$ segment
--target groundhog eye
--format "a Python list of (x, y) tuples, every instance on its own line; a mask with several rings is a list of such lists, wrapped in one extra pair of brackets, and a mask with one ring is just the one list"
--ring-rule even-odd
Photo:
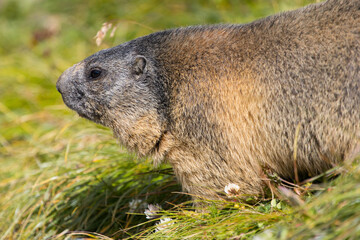
[(95, 79), (99, 77), (101, 75), (102, 71), (98, 69), (93, 69), (90, 73), (90, 77), (93, 79)]

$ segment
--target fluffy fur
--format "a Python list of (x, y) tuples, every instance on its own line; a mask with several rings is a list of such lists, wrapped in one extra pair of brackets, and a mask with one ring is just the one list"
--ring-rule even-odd
[[(360, 0), (330, 0), (323, 3), (316, 4), (242, 25), (198, 26), (168, 30), (145, 36), (109, 49), (100, 51), (65, 71), (56, 84), (66, 104), (81, 116), (111, 128), (122, 144), (142, 155), (152, 155), (156, 164), (166, 160), (173, 166), (176, 175), (184, 190), (195, 195), (214, 198), (230, 183), (239, 184), (242, 194), (261, 194), (264, 186), (263, 169), (267, 169), (289, 180), (295, 180), (294, 157), (294, 143), (297, 143), (296, 168), (300, 179), (316, 175), (347, 159), (359, 156), (360, 149)], [(97, 77), (92, 76), (94, 69), (102, 73)], [(299, 133), (296, 139), (295, 132), (298, 127)]]

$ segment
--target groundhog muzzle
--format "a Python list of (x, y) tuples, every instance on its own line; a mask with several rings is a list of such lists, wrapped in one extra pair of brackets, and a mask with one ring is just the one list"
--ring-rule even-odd
[[(177, 178), (185, 191), (197, 196), (215, 198), (229, 182), (239, 185), (243, 194), (261, 194), (265, 185), (264, 170), (274, 172), (286, 180), (304, 179), (321, 173), (341, 162), (357, 157), (360, 153), (360, 0), (331, 0), (300, 9), (268, 17), (248, 24), (187, 27), (157, 32), (96, 53), (65, 71), (58, 80), (57, 87), (66, 105), (83, 117), (110, 128), (123, 145), (141, 155), (152, 156), (156, 165), (165, 160), (172, 165)], [(294, 148), (296, 144), (296, 162), (294, 162)]]

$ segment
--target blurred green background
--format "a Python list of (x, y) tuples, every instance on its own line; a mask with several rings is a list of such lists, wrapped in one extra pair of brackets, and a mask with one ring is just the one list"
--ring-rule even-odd
[[(55, 87), (56, 80), (64, 70), (98, 50), (114, 46), (130, 40), (159, 30), (191, 25), (225, 23), (245, 23), (278, 12), (301, 7), (316, 0), (198, 0), (171, 1), (167, 0), (132, 1), (116, 0), (0, 0), (0, 190), (0, 239), (39, 239), (61, 233), (64, 229), (97, 231), (111, 235), (115, 230), (130, 227), (129, 216), (119, 210), (119, 206), (125, 205), (133, 195), (158, 190), (160, 186), (171, 186), (167, 193), (179, 188), (165, 167), (144, 178), (141, 174), (152, 170), (150, 160), (136, 160), (136, 156), (129, 154), (117, 144), (109, 130), (79, 118), (64, 105), (60, 96)], [(104, 22), (111, 22), (117, 26), (114, 38), (107, 36), (100, 46), (96, 46), (94, 37)], [(124, 181), (137, 182), (137, 187), (127, 186)], [(96, 186), (94, 195), (89, 194), (90, 186)], [(119, 197), (126, 193), (130, 197), (126, 201)], [(109, 182), (113, 184), (111, 193), (107, 192)], [(96, 201), (100, 201), (103, 205), (91, 205)], [(66, 195), (67, 188), (74, 195)], [(92, 206), (91, 214), (86, 206)], [(133, 177), (136, 172), (142, 177)], [(160, 202), (165, 199), (153, 199)], [(110, 206), (109, 211), (103, 211)]]

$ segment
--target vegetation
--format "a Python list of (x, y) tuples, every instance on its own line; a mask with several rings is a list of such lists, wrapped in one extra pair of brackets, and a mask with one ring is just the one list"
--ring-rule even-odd
[[(255, 0), (163, 1), (155, 0), (143, 1), (51, 0), (5, 0), (0, 2), (0, 162), (0, 240), (37, 239), (107, 239), (140, 238), (159, 239), (167, 237), (171, 239), (288, 239), (358, 239), (360, 234), (360, 169), (355, 163), (345, 166), (328, 173), (345, 172), (333, 181), (319, 184), (308, 182), (301, 186), (290, 186), (273, 175), (273, 185), (287, 185), (291, 190), (281, 190), (271, 199), (248, 203), (240, 202), (236, 197), (231, 201), (209, 202), (203, 211), (194, 211), (187, 195), (182, 193), (169, 167), (165, 165), (157, 169), (152, 168), (151, 159), (140, 159), (119, 146), (109, 130), (80, 118), (65, 106), (55, 88), (56, 79), (68, 67), (100, 49), (113, 46), (140, 36), (166, 28), (198, 24), (227, 23), (243, 23), (277, 12), (299, 7), (315, 1), (295, 0)], [(117, 28), (113, 37), (107, 36), (98, 47), (94, 37), (104, 22), (111, 22)], [(156, 213), (161, 218), (147, 219), (144, 213), (147, 204), (160, 204), (164, 210)]]

